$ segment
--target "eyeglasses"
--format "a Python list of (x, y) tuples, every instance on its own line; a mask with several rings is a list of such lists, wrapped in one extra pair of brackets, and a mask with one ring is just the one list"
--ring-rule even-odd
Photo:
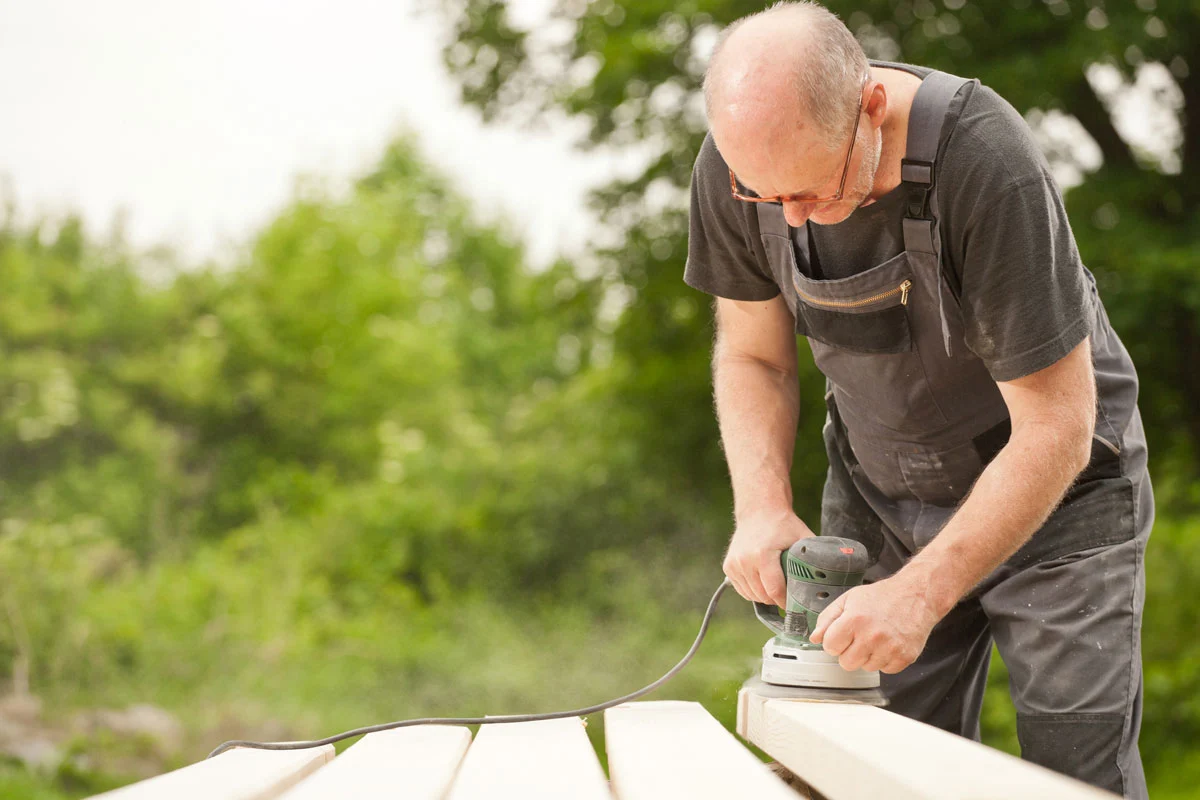
[[(736, 178), (731, 168), (729, 170), (731, 185), (731, 191), (734, 198), (742, 201), (754, 203), (769, 203), (782, 204), (788, 202), (798, 202), (811, 205), (832, 203), (840, 201), (843, 197), (844, 189), (860, 122), (863, 111), (861, 101), (861, 88), (860, 90), (860, 102), (854, 125), (850, 144), (848, 149), (838, 190), (834, 195), (823, 198), (814, 198), (803, 195), (783, 195), (772, 197), (761, 197), (743, 194), (739, 192)], [(869, 76), (864, 78), (862, 89), (866, 86)]]

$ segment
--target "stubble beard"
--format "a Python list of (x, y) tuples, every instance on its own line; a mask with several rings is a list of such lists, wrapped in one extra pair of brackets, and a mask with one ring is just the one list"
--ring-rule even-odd
[(872, 146), (865, 155), (857, 177), (854, 194), (856, 199), (855, 210), (868, 200), (873, 189), (878, 169), (881, 161), (882, 147), (882, 129), (876, 129), (875, 134), (872, 138)]
[(839, 218), (820, 221), (810, 218), (816, 224), (828, 225), (837, 224), (846, 220), (859, 208), (870, 201), (870, 195), (873, 190), (877, 171), (881, 161), (882, 141), (882, 131), (876, 128), (871, 146), (863, 149), (863, 153), (853, 187), (848, 193), (850, 196), (834, 207), (846, 209)]

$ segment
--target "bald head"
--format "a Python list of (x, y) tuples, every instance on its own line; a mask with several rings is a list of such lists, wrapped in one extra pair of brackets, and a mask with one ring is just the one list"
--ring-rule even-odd
[(705, 110), (715, 134), (721, 131), (734, 135), (751, 129), (763, 135), (806, 129), (830, 150), (843, 146), (850, 131), (868, 63), (859, 43), (835, 15), (813, 2), (787, 2), (736, 21), (724, 30), (715, 48), (704, 81)]

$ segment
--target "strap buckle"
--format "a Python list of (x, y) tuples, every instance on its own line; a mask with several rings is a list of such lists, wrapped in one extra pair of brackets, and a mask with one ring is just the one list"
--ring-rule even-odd
[(913, 184), (918, 187), (919, 191), (909, 204), (908, 216), (914, 218), (924, 218), (926, 214), (926, 205), (932, 188), (934, 175), (934, 162), (903, 158), (901, 164), (901, 177), (903, 182)]
[(933, 183), (934, 171), (934, 162), (930, 161), (914, 160), (903, 158), (901, 164), (901, 179), (905, 182), (929, 185)]

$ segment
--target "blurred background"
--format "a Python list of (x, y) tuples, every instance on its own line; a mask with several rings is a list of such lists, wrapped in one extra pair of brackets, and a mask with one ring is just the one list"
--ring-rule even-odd
[[(731, 525), (731, 497), (711, 402), (711, 299), (683, 285), (688, 175), (705, 127), (697, 88), (719, 27), (762, 6), (751, 2), (571, 0), (217, 1), (194, 5), (0, 0), (0, 601), (0, 797), (77, 798), (197, 760), (226, 738), (305, 739), (402, 717), (547, 711), (598, 702), (650, 683), (683, 655), (716, 584)], [(981, 78), (1025, 115), (1062, 183), (1078, 244), (1139, 370), (1159, 513), (1147, 560), (1143, 753), (1155, 797), (1193, 797), (1200, 782), (1200, 614), (1192, 596), (1200, 555), (1200, 293), (1195, 235), (1200, 184), (1200, 17), (1186, 0), (830, 0), (870, 54)], [(732, 728), (737, 687), (754, 669), (767, 633), (731, 592), (694, 663), (655, 696), (697, 700)], [(793, 480), (798, 514), (815, 524), (823, 475), (821, 379), (801, 347), (802, 409)], [(985, 714), (986, 742), (1017, 752), (1003, 664), (994, 659)]]

